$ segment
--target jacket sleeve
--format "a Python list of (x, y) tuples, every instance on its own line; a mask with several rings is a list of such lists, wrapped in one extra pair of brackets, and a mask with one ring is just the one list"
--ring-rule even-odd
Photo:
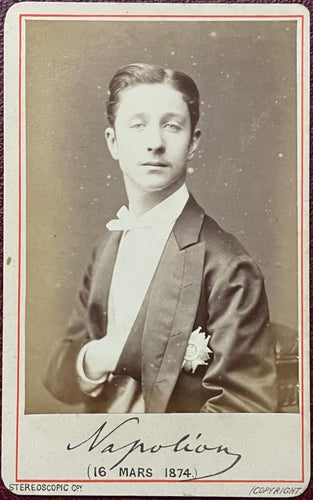
[(87, 397), (82, 391), (79, 384), (79, 379), (76, 367), (77, 358), (80, 350), (87, 342), (93, 338), (88, 325), (88, 303), (93, 271), (95, 264), (97, 251), (93, 250), (91, 259), (84, 273), (76, 302), (65, 337), (59, 343), (48, 366), (48, 369), (44, 381), (44, 385), (55, 398), (68, 404), (76, 404), (84, 402)]
[(258, 268), (249, 257), (240, 255), (233, 259), (231, 263), (219, 270), (211, 281), (207, 291), (206, 303), (208, 315), (207, 330), (211, 336), (210, 345), (213, 352), (213, 358), (201, 382), (209, 397), (200, 412), (277, 412), (276, 366), (273, 343), (268, 326), (269, 321), (267, 300), (265, 292), (263, 276)]

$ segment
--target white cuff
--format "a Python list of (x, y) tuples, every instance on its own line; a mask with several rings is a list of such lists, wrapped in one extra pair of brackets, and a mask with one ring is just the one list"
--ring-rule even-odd
[(76, 363), (76, 368), (79, 379), (79, 384), (82, 391), (92, 397), (97, 397), (100, 393), (102, 389), (102, 385), (109, 377), (110, 373), (106, 372), (100, 379), (94, 380), (88, 378), (85, 374), (83, 366), (85, 354), (91, 342), (97, 342), (97, 340), (92, 340), (84, 345), (81, 349), (78, 355)]

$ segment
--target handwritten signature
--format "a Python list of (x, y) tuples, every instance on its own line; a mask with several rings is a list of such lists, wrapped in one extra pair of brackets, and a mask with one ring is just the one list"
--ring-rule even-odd
[[(169, 450), (175, 453), (202, 454), (210, 453), (221, 454), (218, 458), (224, 458), (221, 465), (217, 466), (217, 469), (211, 471), (200, 477), (193, 478), (200, 479), (220, 475), (236, 466), (242, 457), (240, 453), (233, 453), (229, 451), (227, 446), (219, 445), (213, 447), (205, 443), (199, 441), (202, 436), (201, 431), (192, 438), (191, 434), (186, 434), (180, 437), (172, 443), (155, 443), (149, 446), (139, 437), (131, 441), (122, 444), (114, 442), (116, 439), (120, 440), (119, 431), (123, 428), (131, 426), (135, 424), (140, 424), (140, 417), (130, 417), (123, 421), (118, 425), (110, 429), (108, 422), (106, 421), (89, 436), (76, 444), (69, 443), (66, 450), (71, 451), (80, 447), (87, 447), (87, 452), (93, 452), (96, 448), (99, 453), (108, 453), (112, 454), (121, 452), (116, 462), (111, 466), (110, 470), (112, 470), (122, 463), (126, 458), (136, 451), (142, 454), (159, 454), (164, 450)], [(130, 432), (131, 428), (126, 430)]]

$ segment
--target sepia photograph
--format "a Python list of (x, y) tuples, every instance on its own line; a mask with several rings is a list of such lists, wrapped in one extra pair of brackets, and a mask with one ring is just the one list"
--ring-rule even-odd
[[(296, 145), (296, 22), (184, 22), (184, 40), (180, 40), (181, 22), (95, 22), (27, 20), (26, 25), (27, 262), (26, 329), (26, 413), (77, 411), (53, 401), (48, 393), (66, 405), (79, 405), (78, 412), (263, 412), (298, 411), (297, 320)], [(119, 50), (119, 40), (125, 40), (124, 50)]]

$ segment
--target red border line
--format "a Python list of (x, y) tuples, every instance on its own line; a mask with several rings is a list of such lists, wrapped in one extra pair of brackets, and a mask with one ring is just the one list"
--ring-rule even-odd
[(199, 483), (300, 483), (305, 481), (304, 426), (304, 365), (303, 352), (304, 330), (304, 202), (303, 198), (304, 190), (304, 15), (179, 15), (161, 15), (105, 14), (96, 15), (92, 14), (19, 14), (19, 51), (18, 110), (19, 114), (18, 137), (19, 150), (18, 159), (19, 163), (18, 184), (18, 215), (19, 219), (18, 228), (18, 291), (17, 310), (18, 314), (17, 323), (17, 395), (16, 418), (16, 442), (15, 463), (16, 469), (15, 482), (53, 483), (57, 482), (70, 483), (74, 482), (79, 483), (113, 483), (150, 482), (177, 483), (183, 481), (172, 479), (111, 479), (91, 480), (69, 479), (18, 479), (19, 440), (20, 360), (21, 314), (21, 228), (22, 202), (21, 198), (22, 190), (22, 123), (21, 119), (22, 111), (22, 24), (23, 18), (120, 18), (169, 18), (174, 19), (189, 18), (206, 19), (210, 18), (219, 19), (257, 19), (261, 18), (266, 19), (272, 18), (287, 19), (301, 19), (301, 106), (300, 113), (301, 125), (300, 142), (301, 146), (300, 187), (300, 215), (301, 219), (300, 226), (300, 295), (301, 305), (300, 312), (301, 316), (300, 327), (301, 349), (301, 430), (302, 464), (302, 480), (279, 480), (275, 479), (235, 480), (220, 479), (195, 480)]
[(300, 352), (301, 360), (301, 390), (302, 388), (301, 397), (301, 424), (302, 434), (301, 438), (302, 454), (302, 480), (304, 483), (304, 464), (305, 460), (304, 451), (304, 358), (303, 354), (304, 332), (304, 198), (304, 123), (304, 16), (302, 16), (301, 25), (301, 113), (300, 117), (301, 123), (301, 137), (300, 135), (301, 153), (300, 194), (300, 214), (301, 218), (300, 225), (300, 272), (301, 274), (300, 279), (301, 313), (301, 354)]
[(19, 479), (18, 482), (25, 482), (30, 483), (34, 482), (39, 483), (73, 483), (117, 483), (141, 482), (148, 483), (158, 483), (162, 482), (167, 483), (189, 483), (193, 482), (200, 483), (263, 483), (294, 483), (298, 484), (302, 481), (294, 480), (280, 480), (276, 479), (270, 480), (251, 480), (253, 479), (245, 480), (220, 480), (216, 479), (206, 480), (196, 479), (192, 480), (166, 479), (104, 479), (100, 480), (93, 479), (89, 480), (89, 479), (84, 480), (78, 479), (54, 479), (50, 480), (42, 479), (35, 480), (27, 479)]
[(35, 13), (37, 14), (20, 14), (20, 16), (25, 17), (40, 17), (49, 18), (53, 17), (76, 18), (82, 17), (85, 18), (149, 18), (188, 18), (228, 18), (232, 19), (241, 18), (250, 18), (248, 19), (262, 18), (266, 19), (271, 18), (281, 18), (279, 19), (290, 18), (296, 19), (304, 16), (302, 15), (238, 15), (190, 15), (158, 14), (144, 14), (140, 15), (132, 14), (41, 14)]
[(19, 151), (18, 156), (19, 160), (18, 185), (18, 215), (19, 219), (18, 228), (18, 289), (17, 308), (18, 312), (17, 325), (17, 342), (18, 346), (17, 353), (17, 395), (16, 418), (16, 454), (15, 458), (16, 464), (16, 472), (15, 477), (18, 482), (18, 459), (19, 437), (19, 403), (20, 381), (20, 325), (21, 303), (21, 170), (22, 158), (21, 154), (22, 138), (22, 129), (21, 118), (22, 106), (21, 99), (22, 91), (21, 93), (22, 85), (22, 60), (21, 56), (22, 50), (22, 16), (20, 16), (19, 21), (19, 80), (18, 85), (19, 91), (18, 104), (19, 116), (18, 135)]

